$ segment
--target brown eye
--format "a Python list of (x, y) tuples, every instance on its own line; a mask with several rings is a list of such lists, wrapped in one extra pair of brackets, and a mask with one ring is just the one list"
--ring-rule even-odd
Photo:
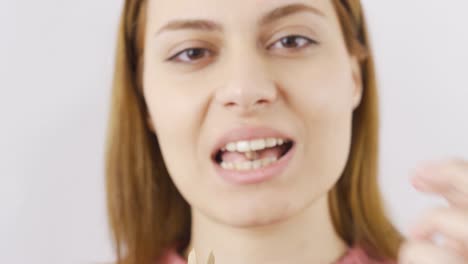
[(211, 52), (206, 49), (202, 48), (190, 48), (182, 51), (178, 53), (169, 59), (168, 58), (169, 61), (188, 62), (192, 62), (200, 59), (204, 57), (208, 52), (208, 56)]
[(278, 44), (279, 45), (288, 49), (300, 49), (308, 46), (312, 44), (318, 44), (317, 42), (308, 38), (301, 36), (295, 35), (291, 35), (282, 38), (278, 41), (272, 44), (271, 47), (276, 48), (278, 48)]

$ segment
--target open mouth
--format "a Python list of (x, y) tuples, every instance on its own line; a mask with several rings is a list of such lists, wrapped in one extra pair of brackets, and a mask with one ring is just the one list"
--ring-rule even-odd
[(261, 168), (266, 167), (277, 162), (289, 152), (294, 145), (294, 140), (283, 138), (257, 138), (259, 139), (230, 142), (223, 147), (216, 151), (212, 158), (219, 166), (226, 170), (244, 171), (260, 169)]

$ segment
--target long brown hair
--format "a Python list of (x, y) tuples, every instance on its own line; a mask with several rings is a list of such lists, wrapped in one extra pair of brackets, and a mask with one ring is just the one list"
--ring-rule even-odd
[[(190, 237), (190, 207), (180, 194), (171, 179), (163, 161), (156, 136), (148, 125), (147, 118), (147, 111), (142, 91), (142, 74), (147, 0), (126, 0), (124, 6), (119, 27), (107, 147), (106, 160), (106, 168), (108, 215), (116, 250), (117, 263), (134, 264), (151, 263), (161, 255), (163, 250), (177, 241), (186, 240)], [(376, 257), (395, 259), (403, 238), (387, 218), (377, 182), (378, 160), (378, 100), (374, 64), (368, 38), (367, 29), (360, 0), (331, 0), (338, 15), (346, 45), (350, 54), (356, 55), (360, 60), (363, 82), (363, 94), (361, 103), (354, 113), (351, 149), (349, 158), (343, 174), (333, 189), (329, 192), (330, 212), (336, 232), (349, 245), (359, 244)]]

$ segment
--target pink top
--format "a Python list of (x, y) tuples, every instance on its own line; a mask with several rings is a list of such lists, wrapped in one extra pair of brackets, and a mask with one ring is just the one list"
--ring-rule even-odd
[[(333, 264), (394, 264), (397, 262), (391, 261), (385, 261), (372, 259), (362, 248), (358, 247), (351, 248), (336, 262)], [(167, 252), (156, 264), (187, 264), (187, 261), (182, 258), (182, 257), (178, 255), (174, 249)]]

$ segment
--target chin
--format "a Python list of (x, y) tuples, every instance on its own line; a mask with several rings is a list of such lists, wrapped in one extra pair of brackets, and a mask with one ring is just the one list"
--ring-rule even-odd
[(259, 203), (252, 202), (245, 206), (234, 205), (225, 207), (217, 211), (217, 217), (218, 221), (231, 226), (243, 228), (252, 227), (266, 226), (283, 222), (303, 209), (299, 206), (295, 206), (289, 201), (283, 201), (279, 202), (277, 201), (266, 203), (263, 201)]

